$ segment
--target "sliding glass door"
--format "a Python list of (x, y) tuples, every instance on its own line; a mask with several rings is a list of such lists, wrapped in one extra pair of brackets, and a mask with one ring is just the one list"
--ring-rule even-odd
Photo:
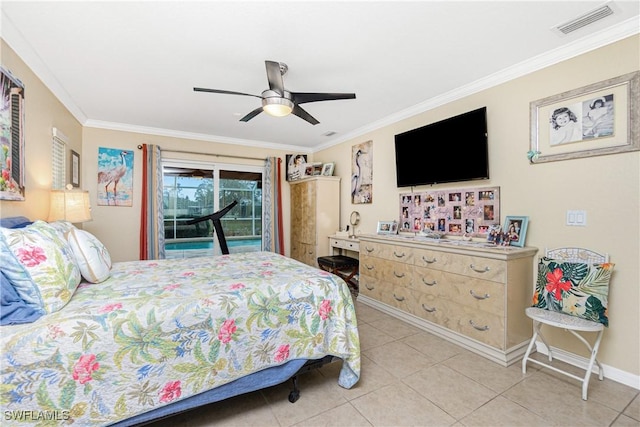
[(220, 219), (230, 253), (262, 250), (262, 185), (264, 168), (260, 167), (237, 165), (174, 161), (164, 160), (163, 165), (163, 191), (165, 244), (166, 258), (181, 258), (221, 254), (220, 246), (211, 219), (188, 225), (189, 221), (209, 215), (222, 209), (234, 202), (238, 203)]

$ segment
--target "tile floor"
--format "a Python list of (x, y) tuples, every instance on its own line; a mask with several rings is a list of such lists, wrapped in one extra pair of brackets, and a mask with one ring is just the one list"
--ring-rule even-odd
[(297, 426), (610, 426), (640, 426), (640, 391), (606, 379), (600, 383), (595, 375), (591, 378), (588, 402), (581, 399), (581, 383), (537, 366), (529, 366), (526, 375), (522, 375), (520, 363), (506, 368), (357, 301), (356, 305), (361, 344), (362, 369), (360, 382), (348, 391), (336, 385), (340, 365), (339, 361), (300, 376), (300, 399), (293, 404), (288, 401), (290, 382), (207, 406), (154, 423), (152, 427), (199, 426), (269, 426), (280, 427)]

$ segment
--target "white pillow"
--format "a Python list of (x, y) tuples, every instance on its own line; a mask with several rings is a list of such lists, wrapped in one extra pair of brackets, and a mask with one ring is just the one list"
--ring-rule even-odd
[(107, 279), (110, 275), (110, 271), (112, 264), (110, 256), (105, 246), (93, 235), (86, 231), (74, 228), (68, 232), (68, 241), (75, 256), (76, 262), (83, 277), (88, 281), (92, 283), (98, 283)]

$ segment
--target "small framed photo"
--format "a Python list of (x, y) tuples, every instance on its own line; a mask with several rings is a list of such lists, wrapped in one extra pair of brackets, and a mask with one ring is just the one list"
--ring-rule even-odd
[(397, 234), (397, 229), (398, 229), (396, 221), (379, 221), (378, 223), (377, 230), (377, 234)]
[(331, 176), (333, 175), (334, 167), (335, 164), (332, 162), (330, 163), (325, 163), (322, 168), (322, 175), (325, 176)]
[(524, 246), (528, 223), (528, 217), (524, 216), (506, 216), (503, 229), (504, 238), (504, 244), (513, 246), (522, 247)]
[(500, 224), (493, 224), (488, 227), (487, 236), (487, 242), (492, 243), (496, 245), (498, 245), (502, 244), (503, 236), (502, 228), (501, 228)]
[(322, 170), (323, 168), (322, 163), (318, 162), (317, 163), (313, 163), (313, 175), (315, 176), (319, 176), (322, 174)]
[(78, 153), (73, 150), (69, 150), (71, 151), (71, 183), (73, 187), (80, 187), (80, 157)]
[(314, 164), (312, 163), (305, 163), (303, 166), (303, 170), (302, 177), (307, 178), (305, 177), (310, 177), (314, 175)]

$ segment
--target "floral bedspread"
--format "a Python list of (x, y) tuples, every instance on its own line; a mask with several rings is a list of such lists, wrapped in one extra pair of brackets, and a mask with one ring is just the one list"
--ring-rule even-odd
[(34, 323), (0, 327), (2, 422), (16, 425), (73, 423), (77, 425), (102, 425), (109, 424), (216, 387), (257, 371), (295, 359), (317, 359), (329, 354), (340, 357), (343, 363), (338, 383), (348, 389), (358, 381), (360, 372), (360, 346), (353, 302), (348, 287), (340, 278), (271, 252), (248, 253), (176, 260), (137, 261), (116, 263), (108, 280), (97, 284), (82, 283), (71, 300), (62, 310), (44, 316)]

